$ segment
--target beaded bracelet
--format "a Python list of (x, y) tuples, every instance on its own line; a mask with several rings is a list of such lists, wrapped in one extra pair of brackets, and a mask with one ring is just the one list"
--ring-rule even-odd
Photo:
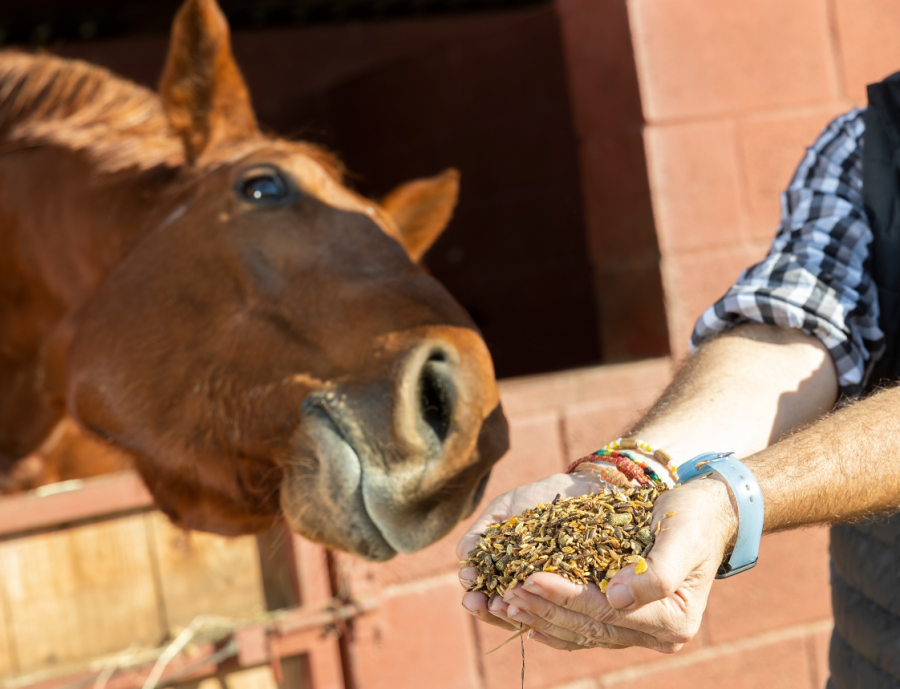
[(599, 474), (601, 470), (594, 465), (601, 463), (614, 465), (616, 473), (620, 475), (627, 481), (634, 480), (643, 485), (652, 482), (663, 485), (663, 481), (649, 465), (636, 459), (627, 453), (618, 451), (602, 448), (591, 455), (578, 459), (569, 466), (566, 473), (572, 473), (582, 467), (588, 468)]
[[(648, 464), (639, 461), (625, 450), (638, 450), (653, 457), (664, 464), (677, 482), (677, 472), (670, 456), (661, 449), (654, 450), (650, 444), (633, 438), (619, 438), (588, 456), (578, 459), (569, 466), (566, 473), (573, 473), (580, 468), (588, 468), (612, 485), (623, 487), (632, 479), (643, 485), (651, 481), (663, 487), (664, 482)], [(614, 465), (615, 469), (597, 466), (601, 463)]]
[(628, 486), (630, 479), (615, 467), (604, 466), (593, 457), (584, 457), (571, 464), (566, 473), (571, 474), (580, 469), (587, 469), (598, 475), (600, 479), (611, 485), (621, 488), (625, 488)]
[(677, 481), (677, 467), (670, 455), (661, 449), (654, 449), (650, 444), (635, 438), (626, 437), (615, 440), (602, 448), (608, 450), (638, 450), (654, 458), (661, 463), (666, 466), (672, 477)]

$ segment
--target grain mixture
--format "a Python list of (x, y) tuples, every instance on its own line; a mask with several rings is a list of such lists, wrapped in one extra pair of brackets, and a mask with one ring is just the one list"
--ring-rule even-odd
[(646, 570), (645, 556), (652, 546), (660, 525), (651, 533), (652, 510), (654, 503), (664, 489), (656, 486), (642, 486), (637, 488), (617, 489), (566, 499), (557, 498), (550, 504), (540, 504), (505, 522), (492, 524), (470, 552), (465, 564), (474, 567), (478, 573), (477, 580), (469, 590), (501, 595), (536, 571), (555, 572), (576, 583), (585, 585), (593, 581), (605, 592), (608, 581), (624, 566), (635, 563), (638, 575)]

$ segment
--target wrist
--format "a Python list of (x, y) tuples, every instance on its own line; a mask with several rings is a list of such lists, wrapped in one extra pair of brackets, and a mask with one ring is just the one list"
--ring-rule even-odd
[(723, 547), (723, 553), (731, 551), (734, 547), (737, 537), (739, 525), (739, 513), (737, 503), (726, 480), (716, 473), (712, 473), (701, 479), (691, 483), (696, 484), (706, 491), (712, 504), (718, 526), (717, 531)]
[[(735, 544), (727, 559), (722, 562), (716, 578), (727, 578), (748, 570), (755, 566), (757, 562), (765, 515), (765, 503), (758, 483), (751, 470), (730, 452), (706, 452), (691, 459), (679, 468), (679, 486), (700, 481), (708, 481), (711, 474), (718, 474), (723, 479), (720, 491), (724, 488), (736, 505), (728, 509), (719, 509), (715, 522), (719, 525), (718, 532), (728, 539), (722, 542), (727, 544), (732, 539), (727, 537), (733, 534)], [(724, 499), (720, 492), (718, 499), (720, 507), (724, 507)], [(733, 526), (735, 516), (737, 523), (736, 531)]]

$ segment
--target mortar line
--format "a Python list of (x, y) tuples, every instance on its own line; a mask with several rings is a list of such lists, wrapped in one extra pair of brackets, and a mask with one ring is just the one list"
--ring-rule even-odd
[(849, 101), (849, 90), (846, 81), (843, 67), (844, 59), (838, 26), (837, 10), (835, 4), (835, 0), (826, 0), (825, 7), (829, 38), (832, 67), (834, 70), (837, 88), (841, 98)]
[(816, 659), (814, 635), (809, 634), (804, 640), (805, 654), (807, 658), (809, 679), (811, 689), (817, 689), (821, 686), (818, 682), (818, 668)]
[[(760, 648), (785, 641), (804, 638), (825, 631), (830, 631), (833, 626), (833, 620), (829, 619), (761, 633), (747, 639), (743, 639), (696, 650), (686, 654), (675, 654), (653, 662), (643, 664), (639, 667), (614, 671), (595, 677), (599, 689), (604, 689), (610, 686), (616, 686), (620, 683), (686, 667), (727, 655)], [(581, 689), (581, 684), (577, 682), (572, 684), (560, 685), (552, 689)]]
[[(426, 593), (441, 586), (452, 585), (459, 587), (459, 578), (457, 572), (453, 572), (425, 578), (412, 582), (387, 586), (380, 592), (372, 597), (377, 599), (386, 600), (409, 594), (413, 594)], [(462, 595), (462, 589), (460, 586), (460, 595)]]

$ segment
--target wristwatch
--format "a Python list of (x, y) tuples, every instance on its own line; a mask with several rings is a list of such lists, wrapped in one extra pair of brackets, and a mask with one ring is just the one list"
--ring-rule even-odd
[(701, 454), (678, 466), (677, 471), (679, 479), (677, 484), (683, 484), (715, 472), (728, 484), (738, 506), (738, 528), (736, 544), (731, 554), (719, 568), (716, 578), (723, 579), (748, 570), (756, 565), (763, 528), (764, 518), (764, 506), (763, 497), (758, 483), (750, 470), (730, 452), (721, 453), (709, 452)]

